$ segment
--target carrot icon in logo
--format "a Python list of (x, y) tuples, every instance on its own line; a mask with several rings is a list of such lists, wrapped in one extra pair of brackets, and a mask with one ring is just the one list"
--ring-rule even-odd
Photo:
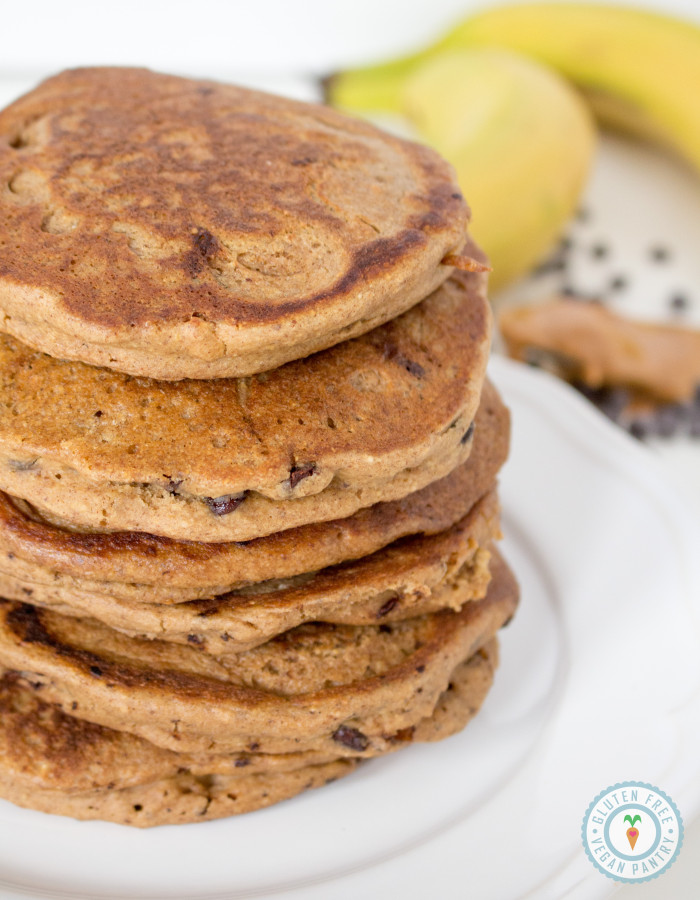
[(633, 850), (638, 839), (639, 835), (639, 830), (635, 826), (636, 822), (641, 821), (641, 816), (637, 814), (633, 817), (625, 814), (624, 821), (630, 821), (630, 827), (625, 831), (631, 848)]

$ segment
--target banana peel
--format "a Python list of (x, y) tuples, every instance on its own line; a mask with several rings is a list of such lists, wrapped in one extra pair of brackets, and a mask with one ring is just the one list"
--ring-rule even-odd
[(470, 231), (490, 259), (493, 269), (489, 284), (494, 291), (528, 271), (547, 252), (574, 211), (587, 176), (595, 145), (595, 127), (586, 106), (564, 80), (538, 64), (507, 51), (485, 48), (462, 52), (446, 52), (420, 66), (404, 83), (400, 107), (421, 136), (452, 163), (473, 213)]

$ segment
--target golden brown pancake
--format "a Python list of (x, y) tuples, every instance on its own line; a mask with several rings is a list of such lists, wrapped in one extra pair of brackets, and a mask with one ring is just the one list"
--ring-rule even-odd
[(49, 572), (52, 580), (79, 589), (127, 600), (141, 600), (146, 593), (158, 604), (210, 597), (253, 583), (293, 577), (372, 554), (396, 540), (421, 533), (432, 535), (451, 527), (466, 515), (491, 488), (509, 450), (509, 416), (494, 387), (486, 381), (475, 421), (473, 448), (468, 460), (446, 477), (398, 501), (377, 504), (344, 519), (299, 527), (245, 543), (202, 543), (179, 541), (138, 533), (83, 533), (56, 527), (8, 496), (0, 493), (0, 572), (8, 579), (19, 579), (24, 566)]
[(397, 621), (446, 608), (459, 609), (466, 602), (484, 597), (489, 579), (490, 543), (500, 537), (498, 501), (494, 490), (483, 498), (467, 516), (450, 529), (433, 536), (407, 538), (362, 559), (287, 579), (273, 579), (217, 596), (181, 603), (172, 601), (165, 590), (166, 603), (159, 603), (155, 590), (144, 585), (137, 599), (118, 598), (105, 584), (104, 594), (95, 592), (75, 578), (70, 579), (33, 567), (17, 558), (7, 562), (13, 569), (13, 576), (0, 575), (0, 596), (55, 610), (63, 615), (87, 616), (135, 637), (194, 644), (217, 656), (233, 655), (260, 645), (274, 637), (303, 623), (316, 621), (364, 626)]
[(519, 591), (507, 566), (494, 551), (491, 583), (485, 599), (465, 604), (459, 612), (445, 611), (378, 626), (305, 624), (236, 657), (218, 659), (193, 646), (129, 638), (93, 620), (83, 620), (4, 600), (0, 604), (0, 668), (21, 672), (27, 681), (41, 685), (41, 696), (76, 717), (145, 738), (159, 746), (179, 752), (236, 752), (244, 750), (279, 753), (313, 750), (343, 755), (383, 752), (395, 734), (430, 716), (458, 666), (494, 637), (499, 628), (513, 616)]
[[(141, 827), (202, 821), (241, 813), (272, 804), (307, 789), (324, 784), (354, 770), (358, 760), (348, 756), (338, 759), (328, 754), (313, 752), (276, 755), (251, 752), (225, 755), (176, 753), (157, 747), (140, 738), (72, 717), (42, 701), (40, 692), (15, 673), (6, 673), (0, 680), (0, 796), (22, 806), (81, 819), (101, 819)], [(497, 661), (497, 644), (494, 639), (456, 670), (431, 716), (414, 727), (394, 735), (384, 752), (390, 752), (415, 742), (440, 740), (463, 728), (479, 709), (491, 685)]]
[(158, 382), (73, 362), (58, 361), (0, 334), (0, 488), (35, 505), (42, 512), (81, 530), (138, 531), (197, 541), (244, 541), (304, 524), (341, 518), (376, 502), (397, 499), (445, 476), (470, 454), (473, 421), (481, 393), (489, 346), (490, 314), (481, 275), (456, 276), (412, 310), (366, 335), (252, 379)]
[(440, 261), (464, 244), (468, 212), (451, 167), (428, 147), (401, 140), (326, 108), (210, 81), (196, 81), (126, 67), (69, 70), (49, 79), (0, 113), (0, 306), (2, 330), (51, 355), (161, 379), (248, 376), (300, 358), (367, 331), (400, 314), (437, 288), (452, 270)]

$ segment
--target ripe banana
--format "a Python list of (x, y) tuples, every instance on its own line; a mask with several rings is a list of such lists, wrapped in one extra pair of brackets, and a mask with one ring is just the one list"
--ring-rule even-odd
[(469, 51), (443, 53), (418, 68), (405, 82), (401, 99), (402, 110), (423, 138), (452, 162), (472, 210), (471, 232), (489, 256), (493, 269), (490, 286), (495, 290), (531, 268), (557, 238), (574, 209), (586, 177), (595, 144), (592, 119), (584, 103), (562, 79), (548, 69), (508, 51), (483, 48)]
[(527, 3), (493, 8), (467, 18), (428, 50), (385, 65), (342, 73), (329, 80), (328, 98), (335, 105), (357, 110), (396, 110), (400, 106), (403, 84), (416, 67), (446, 50), (483, 46), (500, 47), (524, 54), (555, 68), (582, 90), (602, 122), (641, 137), (663, 142), (700, 169), (700, 27), (665, 15), (611, 5), (580, 3)]

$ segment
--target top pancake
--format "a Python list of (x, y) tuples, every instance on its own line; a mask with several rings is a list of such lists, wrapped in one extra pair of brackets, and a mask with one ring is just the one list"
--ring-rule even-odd
[(50, 79), (0, 113), (0, 327), (45, 353), (166, 380), (245, 376), (270, 369), (369, 330), (405, 311), (440, 285), (453, 270), (440, 260), (463, 246), (468, 212), (450, 166), (430, 149), (397, 138), (328, 109), (227, 85), (157, 74), (144, 69), (98, 68), (67, 71)]

